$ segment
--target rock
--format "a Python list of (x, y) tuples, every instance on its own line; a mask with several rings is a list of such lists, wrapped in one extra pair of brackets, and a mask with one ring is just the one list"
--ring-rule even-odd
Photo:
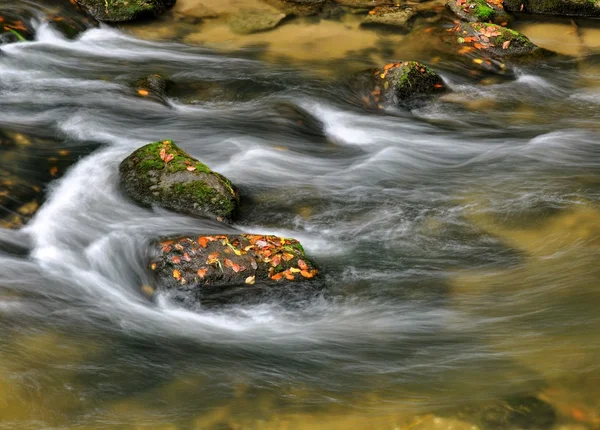
[(274, 28), (286, 17), (286, 13), (277, 12), (273, 12), (269, 10), (249, 9), (242, 9), (238, 14), (233, 16), (228, 22), (229, 27), (234, 33), (243, 34), (250, 34), (269, 30)]
[(264, 0), (266, 3), (271, 5), (282, 11), (287, 15), (306, 16), (314, 15), (320, 12), (327, 0)]
[(166, 140), (149, 144), (135, 151), (120, 164), (120, 181), (125, 194), (137, 203), (148, 206), (154, 205), (185, 214), (222, 220), (231, 220), (239, 204), (239, 194), (230, 181), (186, 153), (170, 140)]
[(150, 268), (154, 274), (157, 287), (161, 291), (192, 292), (195, 298), (203, 299), (230, 294), (235, 294), (241, 290), (233, 288), (242, 286), (242, 290), (255, 289), (259, 286), (270, 286), (313, 279), (319, 272), (307, 258), (300, 243), (294, 239), (269, 236), (242, 234), (240, 235), (224, 235), (170, 238), (155, 244), (152, 250)]
[(393, 7), (384, 6), (380, 7), (377, 7), (369, 12), (369, 13), (363, 20), (361, 26), (380, 25), (397, 27), (405, 30), (409, 30), (412, 18), (416, 16), (417, 12), (415, 9), (408, 7), (404, 8), (398, 7)]
[(379, 5), (383, 1), (377, 0), (334, 0), (335, 3), (341, 6), (352, 8), (367, 9), (375, 7)]
[(369, 96), (378, 106), (383, 102), (408, 107), (416, 107), (431, 98), (444, 93), (449, 90), (440, 76), (434, 71), (428, 67), (416, 61), (406, 61), (408, 62), (392, 63), (387, 65), (373, 73), (375, 84)]
[(10, 43), (29, 41), (34, 39), (35, 35), (35, 30), (31, 23), (31, 21), (34, 17), (33, 13), (28, 9), (17, 7), (10, 4), (11, 8), (7, 8), (6, 6), (0, 6), (0, 16), (2, 20), (0, 27), (0, 45)]
[(84, 7), (90, 15), (100, 22), (123, 22), (130, 21), (142, 18), (158, 16), (175, 4), (176, 0), (76, 0), (78, 4)]
[(166, 96), (167, 81), (161, 76), (157, 74), (152, 74), (136, 81), (134, 85), (139, 95), (144, 96), (152, 95), (161, 99), (162, 101)]
[(467, 411), (467, 415), (483, 429), (488, 430), (523, 429), (530, 429), (543, 430), (551, 428), (554, 424), (556, 420), (556, 414), (552, 406), (545, 402), (533, 396), (516, 396), (501, 401), (485, 404)]
[(502, 0), (449, 0), (446, 5), (453, 12), (462, 20), (470, 22), (493, 22), (498, 24), (507, 22), (510, 20), (510, 16), (505, 12), (502, 4)]
[(523, 12), (541, 14), (546, 14), (564, 16), (597, 17), (600, 17), (600, 1), (596, 0), (508, 0), (504, 0), (504, 9), (510, 12)]

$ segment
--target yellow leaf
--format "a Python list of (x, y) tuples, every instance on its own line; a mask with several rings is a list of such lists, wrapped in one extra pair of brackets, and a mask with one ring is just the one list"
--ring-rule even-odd
[(253, 285), (255, 282), (255, 276), (250, 276), (246, 278), (245, 281), (246, 284)]

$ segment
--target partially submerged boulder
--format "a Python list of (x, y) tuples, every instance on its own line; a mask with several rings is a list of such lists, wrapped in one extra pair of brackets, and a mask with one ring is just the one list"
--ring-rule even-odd
[(449, 42), (453, 45), (459, 60), (471, 67), (473, 66), (481, 72), (511, 77), (514, 73), (511, 66), (520, 65), (537, 64), (541, 61), (560, 58), (555, 53), (539, 47), (533, 43), (525, 36), (514, 30), (490, 23), (458, 23), (450, 32), (446, 32), (444, 37), (449, 38)]
[(415, 107), (432, 98), (447, 92), (448, 88), (439, 74), (427, 66), (416, 61), (405, 61), (407, 62), (391, 63), (378, 70), (373, 73), (374, 85), (368, 97), (380, 107), (382, 102), (385, 103), (408, 107)]
[(250, 34), (270, 30), (276, 27), (286, 17), (285, 13), (263, 9), (242, 9), (239, 13), (231, 17), (228, 22), (229, 27), (234, 33), (243, 34)]
[(503, 4), (503, 0), (448, 0), (447, 7), (462, 20), (470, 22), (492, 22), (500, 24), (509, 22), (510, 16), (504, 11)]
[(596, 17), (600, 17), (600, 0), (504, 0), (504, 8), (510, 12), (523, 12), (539, 14), (546, 14), (562, 16)]
[(78, 4), (84, 7), (90, 15), (99, 21), (104, 22), (125, 22), (147, 17), (152, 17), (160, 15), (175, 4), (176, 0), (76, 0)]
[(143, 97), (147, 96), (152, 95), (160, 99), (164, 99), (166, 95), (167, 81), (160, 75), (156, 74), (152, 74), (137, 80), (134, 84), (138, 94)]
[(363, 20), (361, 24), (363, 26), (370, 26), (379, 25), (397, 27), (408, 31), (413, 18), (417, 15), (417, 11), (413, 8), (407, 7), (381, 6), (371, 10), (367, 16)]
[(216, 219), (220, 221), (231, 220), (239, 204), (238, 192), (229, 180), (189, 155), (170, 140), (166, 140), (149, 144), (135, 151), (120, 164), (120, 182), (125, 194), (138, 203), (149, 207), (154, 205), (185, 214)]
[(255, 285), (270, 286), (297, 281), (306, 281), (314, 278), (319, 273), (313, 263), (307, 259), (300, 243), (294, 239), (271, 236), (242, 234), (238, 235), (223, 235), (192, 237), (182, 237), (166, 239), (154, 245), (150, 263), (150, 268), (154, 275), (157, 288), (163, 291), (191, 291), (196, 298), (201, 298), (222, 293), (235, 287), (242, 286), (246, 289), (255, 288)]

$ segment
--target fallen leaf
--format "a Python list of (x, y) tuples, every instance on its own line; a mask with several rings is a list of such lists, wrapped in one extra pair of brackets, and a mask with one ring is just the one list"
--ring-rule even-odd
[(302, 276), (306, 278), (312, 278), (314, 275), (306, 270), (302, 270), (301, 273)]
[(289, 268), (290, 272), (295, 273), (299, 273), (302, 271), (298, 268), (290, 268), (290, 270)]
[(144, 97), (149, 95), (149, 92), (147, 90), (143, 89), (139, 89), (137, 92), (139, 95)]
[(173, 160), (174, 159), (174, 155), (172, 154), (167, 154), (164, 160), (165, 164), (166, 164)]
[(502, 48), (505, 50), (509, 48), (511, 43), (511, 40), (508, 40), (504, 42), (503, 41)]
[(285, 273), (285, 277), (286, 279), (291, 281), (295, 280), (295, 276), (293, 274), (289, 273)]
[(250, 276), (246, 278), (245, 281), (246, 284), (253, 285), (255, 282), (255, 276)]
[(197, 270), (197, 274), (200, 278), (204, 278), (205, 276), (208, 271), (208, 269), (199, 269)]
[(201, 247), (206, 248), (209, 241), (207, 237), (199, 237), (197, 241)]
[(194, 166), (188, 166), (186, 169), (186, 170), (191, 171), (195, 171), (196, 169), (196, 167)]
[(176, 264), (180, 264), (181, 262), (181, 261), (180, 257), (176, 256), (173, 256), (171, 260), (172, 262), (172, 263)]
[(164, 148), (162, 148), (159, 153), (160, 158), (164, 161), (166, 156), (166, 149)]
[(187, 262), (191, 261), (191, 258), (187, 252), (186, 251), (183, 255), (183, 259)]
[(181, 278), (181, 272), (179, 270), (175, 269), (174, 271), (173, 269), (173, 278), (177, 279), (175, 280), (180, 280)]
[(281, 262), (281, 258), (278, 254), (271, 259), (271, 264), (273, 267), (278, 266)]
[(298, 267), (302, 270), (308, 270), (308, 266), (304, 260), (299, 259), (298, 262)]
[(150, 267), (151, 267), (151, 270), (156, 270), (157, 266), (157, 265), (156, 263), (152, 263)]
[(272, 276), (271, 275), (271, 279), (276, 281), (281, 279), (285, 276), (284, 275), (283, 273), (280, 273), (276, 274)]

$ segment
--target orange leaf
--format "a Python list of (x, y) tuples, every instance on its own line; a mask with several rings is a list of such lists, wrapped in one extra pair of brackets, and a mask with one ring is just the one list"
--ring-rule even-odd
[(225, 258), (223, 261), (225, 267), (233, 267), (233, 263), (234, 264), (230, 259)]
[(277, 280), (276, 281), (281, 279), (285, 276), (284, 275), (283, 273), (279, 273), (274, 275), (270, 278), (273, 280)]
[(511, 43), (511, 40), (508, 40), (504, 42), (503, 41), (502, 48), (505, 50), (509, 48)]
[(174, 159), (174, 155), (173, 154), (170, 154), (166, 155), (166, 156), (164, 160), (165, 164), (166, 164), (173, 160)]
[(161, 149), (159, 154), (161, 159), (164, 161), (166, 156), (166, 150), (167, 149), (163, 148)]
[(274, 267), (277, 266), (281, 263), (281, 257), (278, 255), (277, 255), (273, 257), (271, 261), (271, 265)]
[(199, 269), (197, 270), (197, 274), (200, 278), (204, 278), (205, 276), (208, 271), (208, 269)]
[(204, 237), (199, 237), (197, 241), (203, 248), (206, 248), (209, 241), (208, 238)]
[(301, 273), (302, 276), (306, 278), (312, 278), (314, 275), (306, 270), (302, 270)]
[(147, 90), (143, 89), (139, 89), (137, 92), (139, 95), (145, 97), (149, 95), (149, 92)]
[(191, 261), (191, 258), (187, 252), (186, 251), (183, 255), (183, 259), (187, 262)]
[(208, 260), (209, 259), (213, 260), (218, 258), (219, 256), (219, 252), (215, 252), (211, 254), (208, 256)]
[(179, 270), (175, 269), (174, 271), (173, 269), (173, 277), (177, 280), (181, 279), (181, 272)]
[(305, 261), (300, 259), (299, 261), (298, 259), (298, 266), (300, 269), (305, 271), (308, 270), (308, 266)]
[(295, 276), (293, 274), (289, 273), (285, 273), (285, 275), (286, 279), (291, 281), (295, 280)]
[(176, 264), (180, 264), (181, 262), (181, 261), (180, 257), (176, 256), (173, 256), (171, 260), (172, 260), (172, 263)]

